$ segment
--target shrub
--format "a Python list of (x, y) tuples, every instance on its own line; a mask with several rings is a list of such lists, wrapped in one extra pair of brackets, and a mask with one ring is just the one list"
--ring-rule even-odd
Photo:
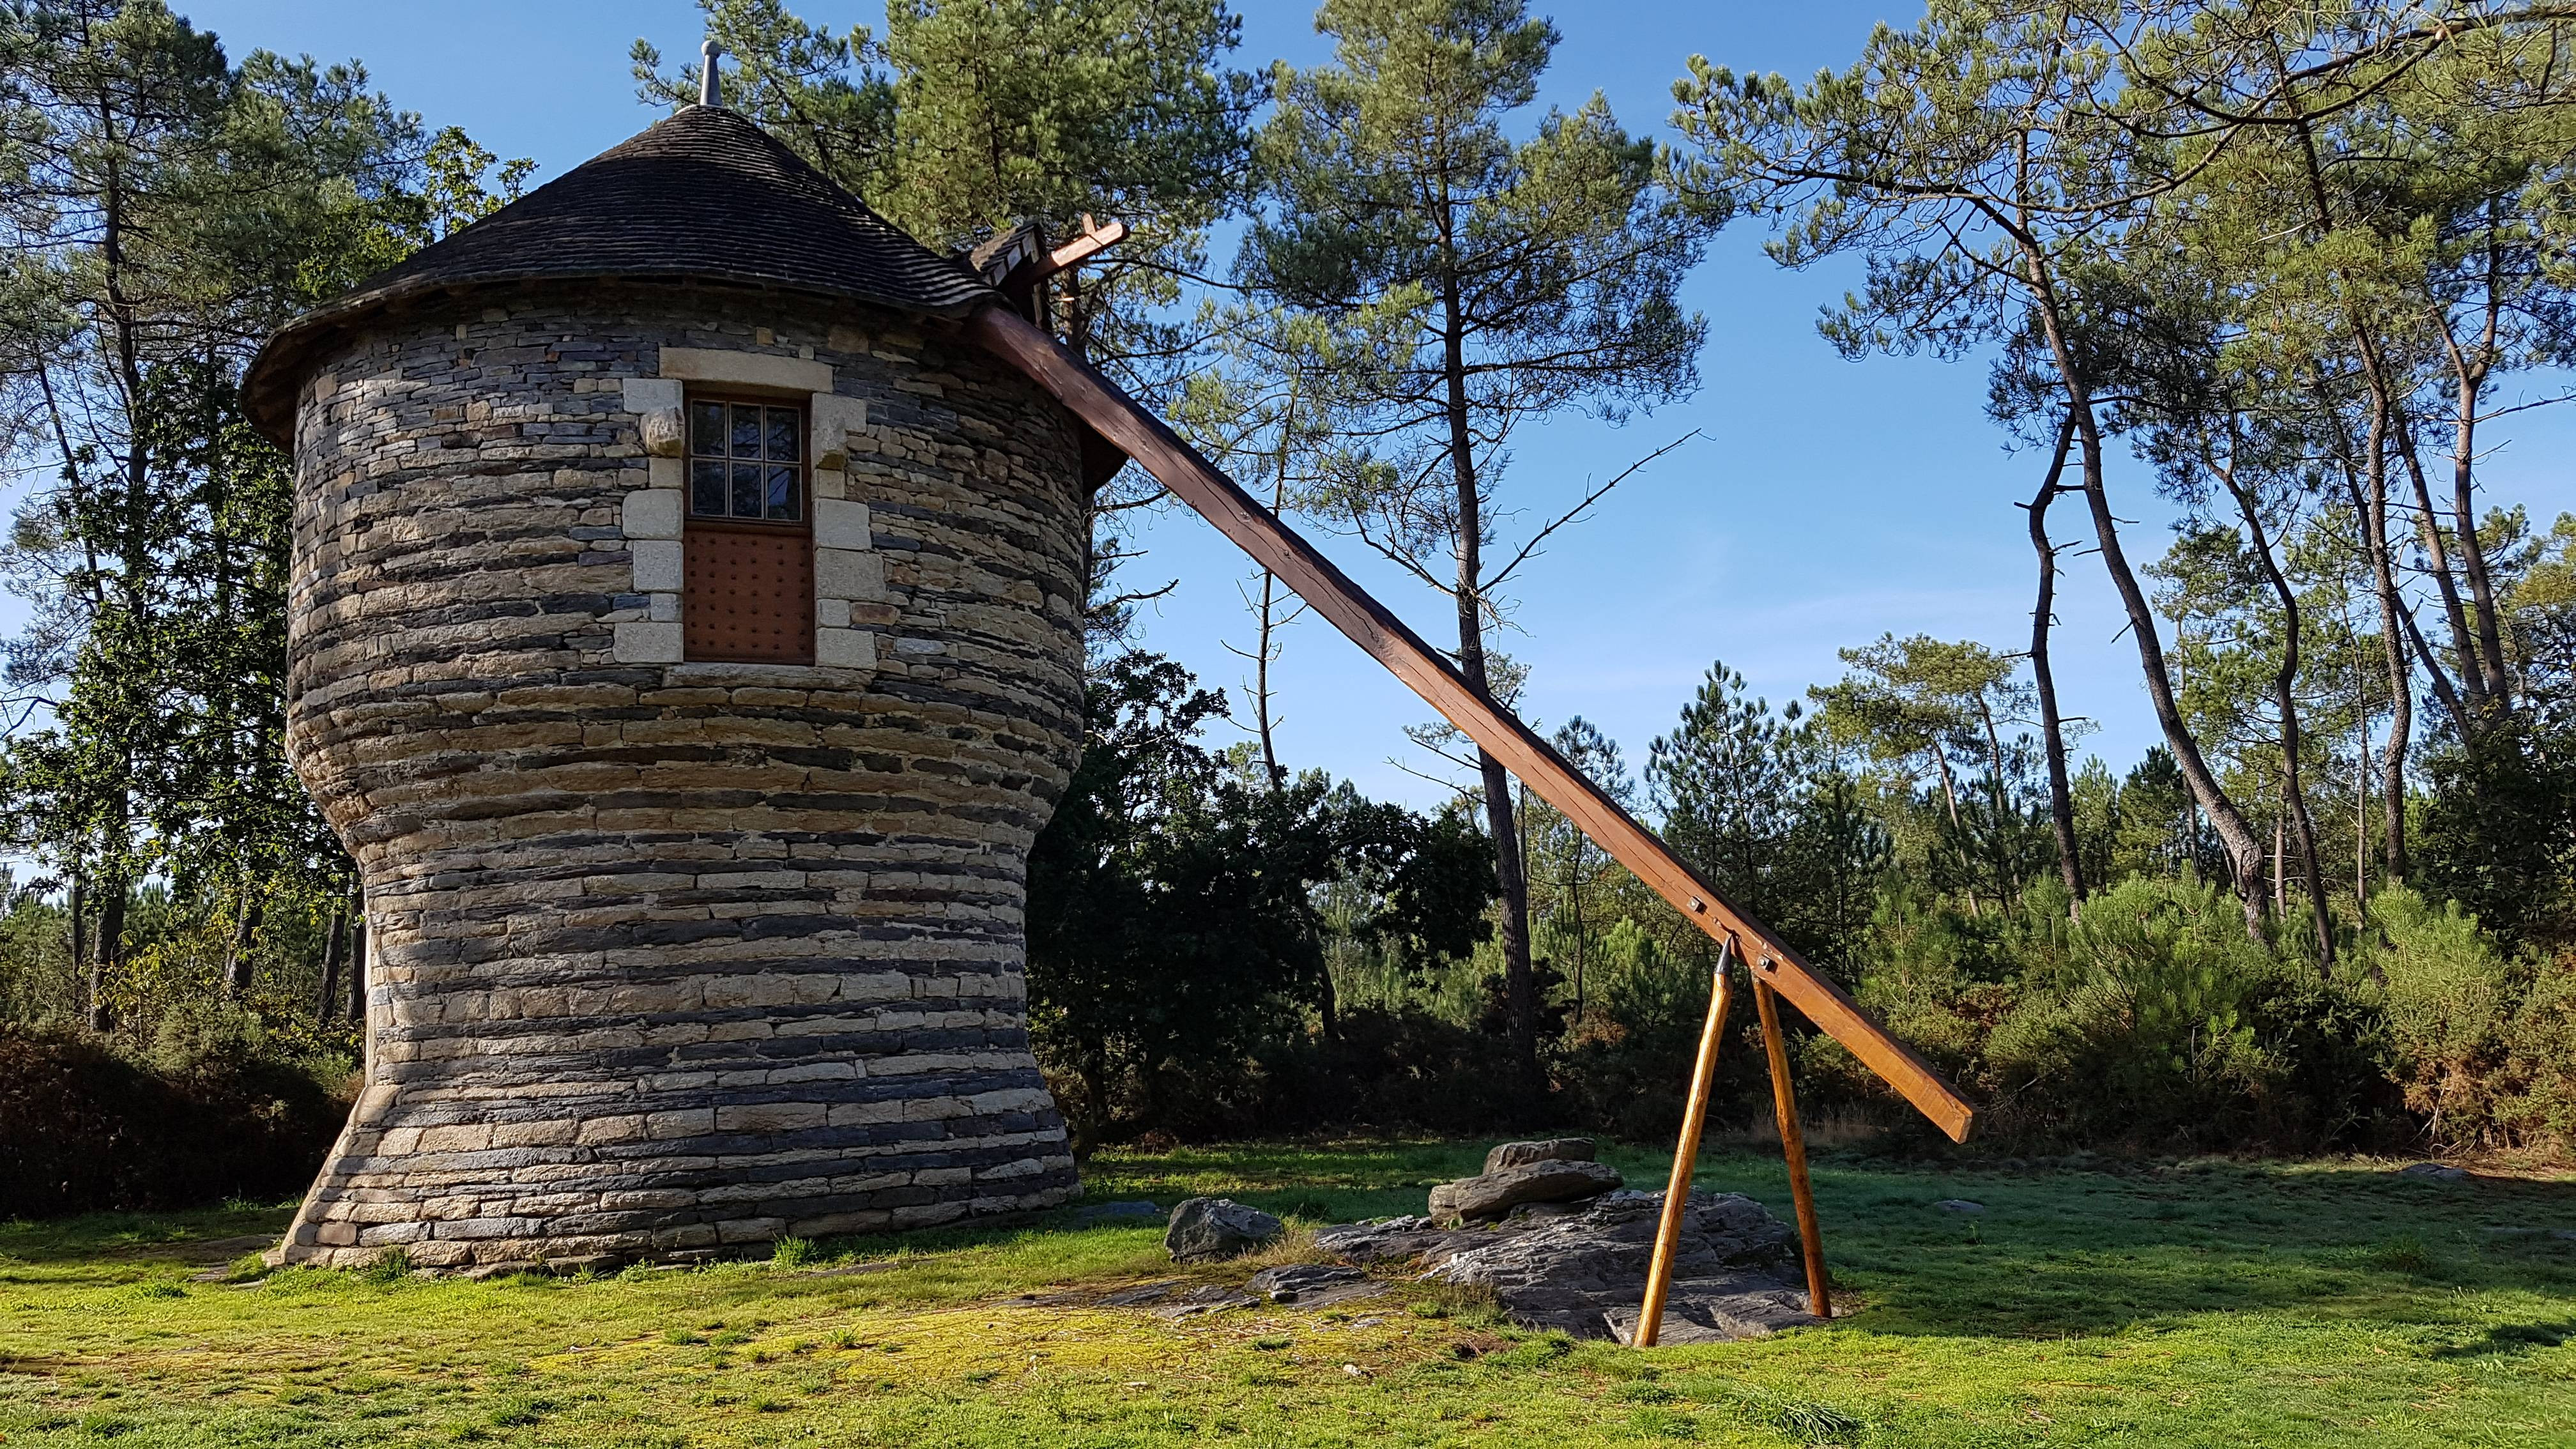
[(2517, 991), (2513, 972), (2471, 916), (2456, 903), (2431, 904), (2411, 890), (2395, 886), (2373, 897), (2370, 912), (2379, 939), (2367, 952), (2366, 962), (2378, 982), (2394, 1051), (2396, 1074), (2408, 1107), (2424, 1117), (2427, 1131), (2436, 1143), (2465, 1144), (2488, 1140), (2498, 1127), (2498, 1100)]
[(2072, 968), (2058, 990), (2034, 992), (1998, 1026), (1988, 1046), (1989, 1070), (2019, 1110), (2040, 1109), (2054, 1122), (2094, 1139), (2162, 1143), (2206, 1140), (2213, 1129), (2229, 1141), (2248, 1135), (2251, 1105), (2277, 1078), (2281, 1066), (2258, 1039), (2252, 1007), (2280, 981), (2280, 963), (2265, 947), (2245, 937), (2236, 908), (2212, 887), (2133, 879), (2089, 901), (2072, 934)]
[(347, 1064), (343, 1061), (278, 1059), (244, 1036), (162, 1043), (156, 1059), (132, 1060), (88, 1034), (36, 1032), (0, 1027), (0, 1215), (47, 1216), (90, 1211), (170, 1209), (243, 1197), (272, 1201), (306, 1188), (348, 1112)]

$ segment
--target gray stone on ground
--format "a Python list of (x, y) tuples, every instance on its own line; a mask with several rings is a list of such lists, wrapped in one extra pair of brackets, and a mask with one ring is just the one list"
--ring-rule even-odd
[(2398, 1170), (2397, 1176), (2425, 1180), (2447, 1182), (2461, 1181), (2469, 1175), (2465, 1169), (2435, 1162), (2419, 1162)]
[(1176, 1261), (1209, 1261), (1237, 1256), (1260, 1247), (1279, 1237), (1285, 1228), (1277, 1217), (1223, 1198), (1192, 1198), (1179, 1203), (1171, 1212), (1165, 1247)]
[(1975, 1201), (1954, 1198), (1939, 1200), (1933, 1203), (1934, 1208), (1945, 1212), (1964, 1214), (1983, 1214), (1986, 1210), (1984, 1205)]
[[(1446, 1232), (1428, 1217), (1398, 1218), (1326, 1229), (1316, 1235), (1317, 1247), (1356, 1263), (1412, 1258), (1432, 1280), (1489, 1288), (1508, 1317), (1527, 1328), (1563, 1330), (1582, 1338), (1616, 1337), (1632, 1330), (1662, 1206), (1663, 1194), (1621, 1190), (1598, 1197), (1577, 1213)], [(1807, 1313), (1794, 1232), (1757, 1203), (1741, 1195), (1694, 1192), (1687, 1201), (1660, 1341), (1667, 1343), (1743, 1338), (1819, 1321)]]
[(1192, 1290), (1178, 1299), (1151, 1310), (1163, 1317), (1176, 1320), (1239, 1308), (1259, 1306), (1259, 1300), (1221, 1284), (1207, 1284)]
[(1523, 1166), (1544, 1161), (1593, 1161), (1597, 1151), (1593, 1139), (1582, 1137), (1569, 1137), (1542, 1140), (1507, 1142), (1490, 1149), (1482, 1170), (1488, 1174), (1507, 1168)]
[(1598, 1162), (1551, 1159), (1503, 1169), (1434, 1187), (1430, 1194), (1430, 1214), (1441, 1221), (1499, 1218), (1524, 1203), (1566, 1202), (1598, 1195), (1619, 1188), (1624, 1181), (1616, 1168)]
[(1099, 1300), (1101, 1306), (1116, 1307), (1135, 1307), (1157, 1302), (1168, 1296), (1173, 1289), (1182, 1285), (1183, 1281), (1175, 1279), (1150, 1282), (1107, 1294)]
[(1294, 1264), (1270, 1268), (1254, 1275), (1245, 1286), (1245, 1291), (1274, 1303), (1321, 1306), (1321, 1300), (1342, 1301), (1380, 1291), (1362, 1270), (1344, 1265)]
[(1353, 1264), (1386, 1261), (1443, 1260), (1451, 1250), (1490, 1240), (1491, 1228), (1467, 1229), (1445, 1228), (1426, 1215), (1413, 1215), (1371, 1220), (1321, 1229), (1315, 1236), (1316, 1247)]

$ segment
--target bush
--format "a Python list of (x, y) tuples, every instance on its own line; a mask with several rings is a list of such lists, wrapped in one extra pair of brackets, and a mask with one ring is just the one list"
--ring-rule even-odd
[(2073, 930), (2071, 968), (2055, 990), (2032, 992), (1996, 1029), (1987, 1046), (1988, 1069), (2017, 1111), (2040, 1110), (2054, 1124), (2093, 1140), (2127, 1140), (2158, 1145), (2250, 1136), (2252, 1106), (2273, 1084), (2281, 1068), (2257, 1035), (2253, 1007), (2281, 982), (2279, 961), (2244, 934), (2235, 906), (2209, 887), (2134, 879), (2089, 901)]
[(161, 1041), (155, 1060), (131, 1060), (90, 1035), (0, 1028), (0, 1215), (45, 1216), (104, 1210), (162, 1210), (240, 1198), (275, 1200), (305, 1189), (349, 1111), (346, 1060), (296, 1060), (263, 1053), (247, 1032), (211, 1041)]
[(2516, 1145), (2547, 1145), (2563, 1154), (2576, 1149), (2576, 950), (2569, 950), (2536, 967), (2508, 1027), (2505, 1073), (2510, 1088), (2499, 1101), (2501, 1135)]
[(2511, 968), (2481, 931), (2477, 919), (2452, 901), (2436, 906), (2410, 890), (2396, 886), (2373, 897), (2370, 912), (2379, 940), (2368, 950), (2367, 963), (2378, 982), (2394, 1053), (2395, 1074), (2408, 1108), (2423, 1116), (2427, 1132), (2436, 1143), (2460, 1145), (2488, 1140), (2495, 1130), (2516, 987)]

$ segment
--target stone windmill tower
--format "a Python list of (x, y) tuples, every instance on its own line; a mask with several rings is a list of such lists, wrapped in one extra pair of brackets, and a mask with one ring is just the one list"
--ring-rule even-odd
[(289, 753), (362, 870), (372, 929), (365, 1092), (283, 1247), (288, 1261), (351, 1263), (398, 1245), (425, 1266), (689, 1252), (798, 1234), (863, 1231), (1046, 1208), (1078, 1192), (1061, 1122), (1027, 1046), (1022, 968), (1024, 860), (1079, 750), (1085, 445), (1090, 433), (1023, 374), (956, 336), (955, 320), (1006, 299), (974, 271), (908, 238), (737, 114), (692, 106), (294, 323), (270, 341), (246, 384), (254, 418), (296, 458)]
[[(1052, 1207), (1079, 1191), (1061, 1123), (1028, 1048), (1022, 970), (1026, 852), (1068, 777), (1080, 737), (1084, 493), (1132, 458), (1718, 942), (1719, 966), (1657, 1257), (1667, 1265), (1727, 1005), (1728, 960), (1742, 960), (1767, 1026), (1785, 998), (1956, 1139), (1974, 1112), (1937, 1074), (1315, 550), (1036, 324), (1043, 278), (1120, 235), (1114, 224), (1054, 250), (1025, 228), (960, 261), (928, 251), (715, 100), (712, 45), (704, 100), (281, 330), (244, 382), (252, 419), (296, 456), (288, 749), (363, 873), (370, 911), (366, 1089), (280, 1253), (287, 1261), (357, 1263), (397, 1245), (428, 1266), (709, 1252), (784, 1236), (908, 1227)], [(1818, 1313), (1826, 1300), (1785, 1052), (1771, 1051), (1773, 1083)]]

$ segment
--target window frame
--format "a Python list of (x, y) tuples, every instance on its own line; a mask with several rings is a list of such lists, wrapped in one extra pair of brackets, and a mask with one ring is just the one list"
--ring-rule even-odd
[[(745, 528), (759, 530), (795, 529), (811, 534), (813, 509), (810, 406), (808, 400), (721, 386), (704, 389), (685, 388), (682, 399), (682, 510), (685, 527)], [(798, 453), (794, 463), (795, 517), (791, 519), (751, 518), (729, 513), (718, 515), (696, 512), (695, 466), (701, 460), (713, 461), (713, 455), (701, 455), (695, 448), (693, 407), (701, 402), (785, 410), (794, 414)], [(764, 467), (782, 466), (764, 458), (760, 463)], [(729, 452), (724, 459), (729, 465), (734, 461)]]
[[(694, 568), (684, 562), (681, 584), (682, 662), (756, 666), (812, 666), (816, 659), (817, 562), (814, 556), (814, 497), (810, 399), (802, 395), (789, 395), (751, 387), (718, 385), (705, 388), (687, 387), (682, 396), (681, 508), (683, 561), (697, 560), (697, 551), (688, 542), (693, 535), (722, 534), (789, 539), (804, 561), (800, 627), (805, 646), (802, 656), (779, 657), (700, 654), (692, 645), (690, 624), (694, 592), (690, 583)], [(752, 406), (789, 412), (793, 416), (798, 457), (794, 463), (795, 517), (791, 519), (751, 518), (732, 514), (713, 515), (697, 513), (694, 465), (703, 456), (696, 451), (691, 408), (700, 403)], [(762, 467), (784, 466), (763, 458)]]

